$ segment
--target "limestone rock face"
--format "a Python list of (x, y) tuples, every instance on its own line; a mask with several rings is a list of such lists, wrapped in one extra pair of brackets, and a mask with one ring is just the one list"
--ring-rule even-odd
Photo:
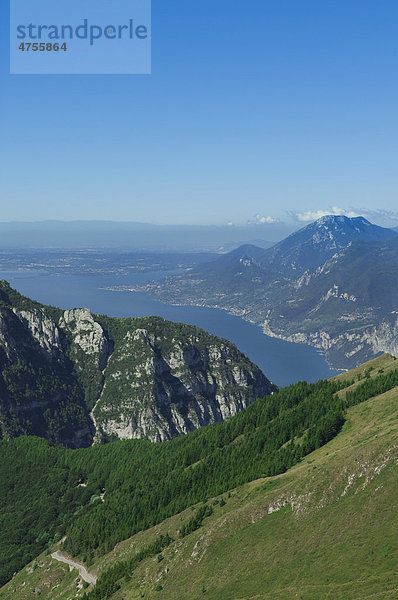
[(332, 363), (339, 357), (344, 356), (345, 364), (352, 368), (383, 353), (387, 353), (398, 357), (398, 317), (395, 311), (380, 323), (376, 325), (371, 325), (359, 331), (345, 331), (335, 334), (322, 330), (314, 332), (299, 331), (289, 335), (284, 332), (282, 328), (271, 329), (269, 321), (265, 320), (262, 325), (263, 332), (267, 335), (295, 343), (302, 343), (310, 345), (326, 353)]
[(386, 352), (394, 356), (398, 356), (398, 311), (393, 311), (390, 316), (384, 319), (378, 326), (371, 329), (365, 334), (366, 340), (372, 347), (375, 352)]
[(43, 310), (36, 308), (29, 310), (21, 310), (12, 307), (0, 309), (0, 438), (8, 439), (23, 434), (38, 435), (71, 447), (88, 446), (92, 439), (92, 425), (85, 405), (83, 390), (76, 377), (72, 362), (69, 357), (69, 339), (53, 318)]
[(54, 321), (39, 310), (28, 311), (24, 310), (20, 311), (14, 309), (13, 311), (23, 325), (25, 325), (31, 334), (33, 339), (38, 343), (46, 355), (55, 356), (64, 350), (65, 344), (64, 336)]
[(105, 374), (105, 384), (103, 392), (94, 412), (97, 424), (105, 436), (112, 438), (146, 438), (152, 441), (162, 441), (188, 432), (202, 426), (223, 421), (246, 407), (255, 400), (276, 390), (256, 366), (249, 361), (233, 344), (213, 337), (194, 327), (169, 323), (157, 318), (151, 318), (146, 328), (130, 325), (110, 359)]
[(157, 317), (130, 319), (115, 319), (95, 316), (87, 309), (60, 310), (40, 305), (20, 296), (4, 282), (0, 283), (0, 438), (8, 438), (23, 434), (38, 435), (71, 447), (87, 446), (94, 442), (131, 438), (145, 438), (155, 442), (169, 439), (208, 424), (220, 422), (242, 410), (255, 400), (276, 390), (257, 367), (230, 342), (214, 337), (195, 327), (169, 322)]
[(68, 328), (74, 338), (75, 343), (80, 346), (83, 351), (89, 354), (103, 353), (108, 348), (108, 341), (100, 324), (95, 321), (89, 309), (72, 309), (64, 312), (60, 322), (60, 326)]
[(111, 345), (105, 334), (103, 329), (99, 323), (95, 321), (89, 309), (85, 308), (81, 309), (72, 309), (64, 312), (60, 320), (60, 327), (66, 329), (72, 337), (74, 344), (82, 350), (87, 355), (92, 356), (96, 356), (98, 361), (98, 366), (101, 370), (105, 367), (107, 356), (111, 349)]

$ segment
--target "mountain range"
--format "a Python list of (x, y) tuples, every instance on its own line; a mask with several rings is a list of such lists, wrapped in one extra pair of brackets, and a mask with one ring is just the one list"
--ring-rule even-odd
[(351, 368), (381, 352), (397, 353), (398, 311), (398, 237), (395, 231), (374, 225), (362, 217), (326, 216), (294, 233), (271, 248), (265, 249), (250, 245), (245, 245), (211, 261), (197, 266), (188, 273), (169, 278), (164, 282), (154, 284), (147, 289), (158, 298), (169, 303), (203, 305), (223, 308), (261, 326), (265, 334), (290, 341), (309, 344), (324, 352), (330, 364), (339, 369)]

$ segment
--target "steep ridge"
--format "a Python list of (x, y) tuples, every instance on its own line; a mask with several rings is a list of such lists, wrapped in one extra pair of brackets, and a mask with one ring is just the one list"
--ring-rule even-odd
[[(191, 600), (207, 597), (213, 600), (285, 600), (296, 597), (302, 600), (333, 600), (394, 599), (398, 590), (397, 505), (396, 484), (397, 478), (398, 390), (397, 386), (348, 408), (343, 429), (328, 443), (307, 456), (286, 473), (252, 481), (206, 501), (207, 511), (203, 514), (202, 504), (198, 504), (120, 543), (113, 551), (91, 563), (90, 571), (99, 575), (95, 591), (84, 590), (78, 576), (43, 553), (0, 591), (1, 600), (25, 600), (38, 593), (46, 600), (64, 600), (74, 597), (92, 599), (132, 600), (138, 598), (157, 598)], [(371, 386), (383, 374), (393, 373), (397, 363), (392, 357), (383, 356), (349, 373), (338, 376), (337, 381), (351, 385), (338, 394), (357, 393), (365, 384)], [(204, 517), (198, 520), (201, 509)]]
[(167, 322), (160, 318), (152, 317), (118, 323), (118, 332), (114, 332), (113, 323), (110, 319), (102, 320), (111, 336), (118, 340), (104, 372), (105, 382), (103, 392), (95, 409), (95, 417), (100, 429), (108, 438), (115, 435), (120, 439), (145, 438), (154, 441), (164, 441), (206, 425), (223, 421), (246, 407), (258, 398), (277, 390), (250, 361), (230, 342), (216, 338), (195, 327)]
[(169, 439), (208, 424), (222, 421), (241, 410), (257, 399), (276, 390), (256, 366), (230, 342), (214, 337), (195, 327), (167, 322), (160, 318), (115, 319), (91, 314), (88, 309), (60, 310), (33, 302), (13, 291), (5, 281), (0, 286), (0, 437), (8, 439), (24, 434), (41, 436), (69, 447), (89, 446), (93, 439), (107, 441), (117, 439), (145, 438), (155, 441)]
[(395, 231), (374, 226), (364, 218), (324, 217), (293, 234), (272, 248), (265, 250), (251, 246), (244, 246), (225, 256), (192, 270), (189, 274), (172, 277), (162, 283), (156, 283), (146, 289), (161, 300), (174, 304), (193, 304), (223, 308), (261, 326), (265, 334), (294, 342), (310, 344), (325, 353), (330, 365), (342, 369), (351, 368), (381, 352), (395, 352), (388, 329), (397, 329), (398, 238)]

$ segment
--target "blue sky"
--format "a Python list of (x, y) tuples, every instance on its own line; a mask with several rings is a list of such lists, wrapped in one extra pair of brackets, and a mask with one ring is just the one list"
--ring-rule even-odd
[(0, 15), (0, 118), (1, 220), (102, 219), (169, 223), (220, 224), (267, 220), (304, 222), (325, 212), (364, 214), (380, 224), (398, 224), (398, 179), (397, 156), (398, 134), (398, 3), (394, 0), (276, 0), (152, 0), (152, 75), (66, 76), (9, 75), (8, 10), (3, 2)]

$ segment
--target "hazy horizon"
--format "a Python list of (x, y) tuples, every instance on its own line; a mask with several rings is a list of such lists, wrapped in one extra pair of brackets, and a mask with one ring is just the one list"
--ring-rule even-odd
[(82, 220), (67, 221), (63, 220), (48, 220), (44, 221), (22, 221), (0, 222), (0, 250), (12, 249), (16, 250), (43, 249), (77, 250), (92, 249), (116, 250), (177, 252), (227, 252), (243, 244), (251, 244), (267, 248), (309, 224), (305, 222), (291, 224), (283, 223), (267, 224), (255, 223), (238, 226), (232, 225), (185, 225), (179, 224), (161, 225), (128, 221)]

